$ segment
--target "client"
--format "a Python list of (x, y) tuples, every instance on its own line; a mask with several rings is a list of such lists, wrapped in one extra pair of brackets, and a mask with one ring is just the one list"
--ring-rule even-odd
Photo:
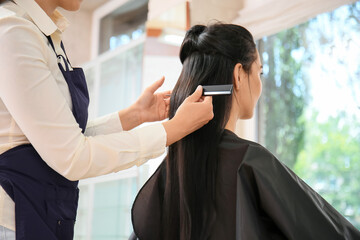
[(233, 94), (228, 96), (213, 96), (214, 118), (205, 126), (170, 146), (165, 160), (139, 192), (132, 209), (132, 218), (135, 235), (134, 239), (147, 240), (225, 240), (234, 239), (241, 240), (294, 239), (304, 240), (317, 239), (360, 239), (360, 232), (318, 194), (306, 184), (302, 180), (261, 145), (240, 138), (234, 133), (237, 120), (251, 118), (262, 89), (260, 76), (262, 69), (259, 55), (251, 33), (239, 25), (217, 23), (209, 26), (195, 25), (187, 33), (181, 47), (180, 56), (183, 68), (177, 83), (172, 92), (170, 108), (170, 118), (174, 116), (181, 103), (200, 85), (233, 84)]

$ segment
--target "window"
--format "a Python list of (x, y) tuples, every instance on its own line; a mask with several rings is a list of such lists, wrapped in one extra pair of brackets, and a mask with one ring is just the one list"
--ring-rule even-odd
[(131, 207), (136, 195), (140, 188), (145, 182), (146, 178), (149, 174), (149, 169), (146, 165), (141, 168), (125, 170), (120, 173), (113, 174), (85, 180), (79, 183), (80, 193), (79, 204), (77, 214), (77, 220), (75, 226), (75, 240), (84, 240), (88, 239), (99, 240), (105, 239), (112, 240), (127, 240), (133, 230), (131, 220)]
[(148, 5), (148, 0), (130, 0), (109, 14), (103, 17), (100, 21), (99, 48), (99, 52), (100, 54), (126, 44), (141, 37), (145, 32), (145, 23), (147, 19)]
[[(142, 67), (144, 54), (145, 36), (145, 23), (147, 16), (147, 0), (136, 1), (135, 0), (123, 1), (119, 7), (120, 1), (113, 1), (98, 10), (95, 18), (98, 22), (95, 27), (100, 27), (94, 32), (98, 32), (93, 49), (100, 49), (96, 53), (96, 58), (83, 66), (87, 81), (90, 96), (89, 117), (91, 119), (111, 113), (127, 107), (137, 99), (141, 93), (143, 72)], [(140, 168), (133, 168), (114, 174), (79, 181), (80, 193), (77, 221), (75, 225), (75, 239), (80, 240), (90, 239), (127, 240), (132, 232), (131, 213), (131, 206), (138, 191), (149, 175), (149, 169), (147, 165)], [(113, 4), (117, 4), (115, 8)]]
[(322, 14), (307, 22), (274, 35), (262, 38), (257, 44), (264, 68), (263, 93), (259, 103), (258, 110), (259, 141), (264, 145), (319, 193), (360, 230), (360, 180), (358, 176), (360, 169), (360, 23), (360, 2), (349, 5), (343, 6), (331, 12)]

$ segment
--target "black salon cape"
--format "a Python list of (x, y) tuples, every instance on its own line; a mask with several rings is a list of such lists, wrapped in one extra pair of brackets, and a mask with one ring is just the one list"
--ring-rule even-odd
[[(360, 232), (318, 194), (294, 173), (277, 159), (267, 150), (259, 144), (241, 139), (230, 131), (225, 130), (219, 148), (219, 159), (216, 196), (217, 218), (212, 230), (210, 240), (226, 240), (230, 239), (245, 240), (286, 239), (307, 240), (314, 239), (319, 240), (360, 239)], [(132, 208), (132, 220), (135, 234), (129, 239), (152, 240), (160, 240), (162, 201), (163, 197), (166, 166), (164, 161), (157, 170), (138, 193)]]

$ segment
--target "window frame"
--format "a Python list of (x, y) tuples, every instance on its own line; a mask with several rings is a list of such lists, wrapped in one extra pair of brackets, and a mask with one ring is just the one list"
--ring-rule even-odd
[(92, 30), (91, 37), (91, 60), (92, 60), (96, 59), (99, 55), (99, 41), (100, 27), (101, 19), (107, 15), (113, 12), (120, 7), (125, 4), (129, 2), (131, 0), (111, 0), (98, 8), (93, 12), (92, 17), (92, 27), (91, 32)]

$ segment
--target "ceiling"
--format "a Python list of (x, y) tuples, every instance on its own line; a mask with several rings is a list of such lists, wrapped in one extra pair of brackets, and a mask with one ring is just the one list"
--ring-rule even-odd
[[(191, 19), (191, 25), (198, 24), (207, 24), (214, 21), (221, 21), (225, 23), (231, 23), (233, 19), (237, 17), (239, 12), (244, 6), (248, 0), (193, 0), (190, 2), (191, 12), (190, 11)], [(251, 0), (255, 2), (260, 0)]]
[[(216, 19), (221, 21), (230, 22), (237, 16), (238, 12), (243, 6), (245, 2), (250, 0), (221, 0), (223, 1), (215, 0), (190, 0), (191, 12), (191, 24), (202, 23), (207, 23), (211, 19)], [(81, 10), (92, 11), (104, 4), (112, 0), (84, 0), (81, 6)], [(264, 0), (252, 0), (255, 1), (266, 1)], [(135, 0), (136, 3), (139, 0)], [(155, 2), (160, 2), (158, 1), (152, 1)], [(183, 0), (184, 2), (187, 0)]]

